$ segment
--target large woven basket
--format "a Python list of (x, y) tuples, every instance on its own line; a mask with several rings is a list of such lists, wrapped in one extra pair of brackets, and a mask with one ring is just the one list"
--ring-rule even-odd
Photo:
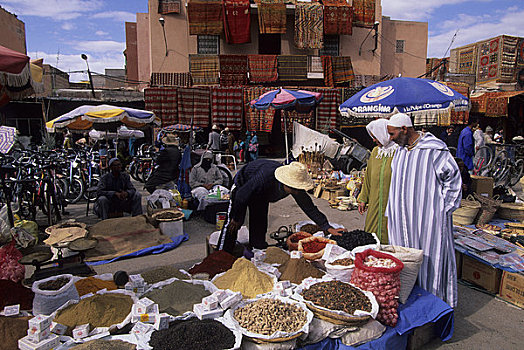
[(258, 344), (271, 343), (279, 343), (289, 341), (297, 338), (304, 334), (303, 332), (300, 332), (290, 337), (286, 337), (271, 339), (266, 339), (247, 337), (250, 341), (251, 341)]
[(327, 311), (319, 308), (306, 302), (306, 306), (314, 313), (315, 317), (319, 318), (326, 321), (339, 325), (354, 326), (360, 326), (366, 324), (370, 320), (371, 316), (355, 316), (351, 317), (345, 316), (332, 312)]
[(502, 203), (498, 209), (497, 214), (500, 218), (504, 219), (513, 220), (517, 220), (521, 221), (524, 220), (524, 205), (513, 203)]
[(461, 225), (469, 225), (473, 224), (481, 208), (481, 203), (475, 200), (473, 196), (469, 195), (467, 198), (462, 200), (460, 206), (453, 214), (453, 223)]
[(489, 223), (492, 219), (497, 211), (499, 207), (502, 203), (502, 200), (498, 200), (496, 196), (492, 198), (485, 197), (474, 193), (475, 199), (481, 203), (481, 208), (479, 212), (477, 220), (477, 224), (481, 225)]

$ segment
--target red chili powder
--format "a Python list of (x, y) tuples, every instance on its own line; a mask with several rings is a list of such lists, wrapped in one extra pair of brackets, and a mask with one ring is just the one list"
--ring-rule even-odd
[(316, 253), (325, 248), (325, 247), (327, 243), (323, 242), (314, 241), (310, 241), (308, 242), (302, 243), (303, 248), (306, 253)]
[(20, 283), (16, 283), (10, 280), (0, 280), (0, 309), (2, 309), (6, 306), (20, 304), (20, 310), (31, 310), (34, 296), (34, 294), (31, 289), (25, 287)]
[(196, 265), (188, 271), (192, 275), (200, 273), (208, 273), (210, 278), (212, 278), (217, 274), (227, 271), (231, 268), (236, 259), (234, 256), (224, 251), (215, 251), (208, 256), (200, 263)]

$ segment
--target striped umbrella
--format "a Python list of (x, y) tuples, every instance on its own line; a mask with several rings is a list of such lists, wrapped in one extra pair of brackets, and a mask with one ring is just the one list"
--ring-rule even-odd
[(15, 141), (16, 128), (12, 127), (5, 126), (1, 126), (0, 129), (0, 152), (5, 154), (9, 152), (13, 145), (14, 145)]

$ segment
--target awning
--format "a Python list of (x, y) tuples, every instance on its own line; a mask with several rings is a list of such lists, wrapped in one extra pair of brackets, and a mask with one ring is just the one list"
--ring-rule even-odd
[(510, 98), (524, 93), (524, 91), (506, 91), (504, 92), (487, 92), (480, 95), (475, 96), (471, 95), (472, 112), (481, 113), (491, 117), (508, 117), (508, 104)]

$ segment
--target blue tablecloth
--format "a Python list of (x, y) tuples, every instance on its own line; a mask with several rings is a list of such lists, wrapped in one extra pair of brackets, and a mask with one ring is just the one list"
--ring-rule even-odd
[(416, 328), (429, 323), (435, 323), (435, 335), (445, 341), (450, 339), (453, 334), (454, 310), (446, 303), (434, 295), (417, 286), (415, 286), (406, 303), (399, 306), (399, 321), (394, 328), (388, 327), (383, 335), (378, 339), (368, 342), (357, 347), (347, 346), (342, 343), (340, 339), (335, 339), (327, 338), (320, 342), (306, 346), (302, 349), (307, 350), (321, 349), (326, 350), (347, 349), (374, 350), (405, 349), (407, 345), (408, 337), (412, 332)]

